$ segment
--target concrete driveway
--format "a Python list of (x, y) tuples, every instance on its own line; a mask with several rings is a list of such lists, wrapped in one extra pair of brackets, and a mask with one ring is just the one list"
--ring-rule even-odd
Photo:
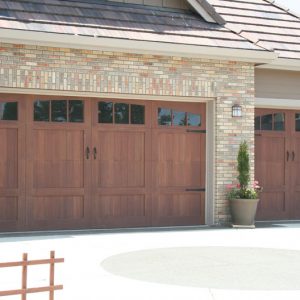
[[(56, 250), (56, 257), (65, 257), (65, 263), (56, 267), (56, 284), (64, 283), (64, 290), (56, 292), (55, 300), (87, 300), (106, 299), (154, 300), (180, 299), (197, 300), (276, 299), (300, 300), (300, 223), (259, 223), (257, 229), (205, 228), (189, 228), (174, 230), (138, 230), (79, 232), (73, 232), (12, 236), (0, 235), (0, 262), (20, 260), (22, 252), (27, 252), (32, 259), (47, 258), (50, 250)], [(0, 269), (0, 290), (16, 288), (20, 288), (21, 268)], [(29, 286), (44, 286), (48, 284), (49, 266), (29, 267)], [(31, 295), (28, 299), (48, 300), (46, 293)], [(12, 300), (21, 298), (12, 296), (0, 298)]]

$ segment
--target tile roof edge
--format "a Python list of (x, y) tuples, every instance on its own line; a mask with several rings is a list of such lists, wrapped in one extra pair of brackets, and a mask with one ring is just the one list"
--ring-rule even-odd
[(300, 14), (296, 13), (289, 8), (283, 5), (276, 2), (276, 0), (263, 0), (265, 1), (280, 9), (284, 10), (285, 12), (291, 15), (300, 19)]
[(208, 0), (187, 0), (187, 1), (197, 12), (203, 19), (208, 22), (212, 22), (216, 23), (220, 25), (224, 25), (226, 22), (224, 18), (219, 14), (217, 12), (213, 6), (206, 1)]
[(222, 60), (227, 60), (242, 61), (255, 64), (262, 63), (264, 64), (272, 62), (278, 58), (278, 53), (260, 48), (259, 50), (248, 49), (228, 48), (209, 46), (178, 44), (174, 47), (170, 47), (170, 43), (154, 42), (149, 42), (133, 40), (126, 40), (118, 38), (96, 38), (73, 35), (56, 34), (15, 30), (5, 29), (0, 29), (0, 35), (3, 43), (12, 43), (27, 44), (45, 46), (50, 46), (63, 48), (88, 49), (106, 51), (110, 51), (143, 54), (152, 54), (172, 56), (177, 56), (203, 58)]
[(236, 30), (234, 26), (231, 26), (231, 24), (225, 24), (225, 26), (224, 27), (235, 34), (241, 37), (245, 40), (252, 44), (253, 44), (258, 47), (262, 49), (263, 50), (267, 51), (274, 52), (274, 49), (264, 47), (258, 44), (260, 41), (260, 39), (254, 39), (256, 40), (249, 38), (249, 36), (244, 36), (243, 30)]

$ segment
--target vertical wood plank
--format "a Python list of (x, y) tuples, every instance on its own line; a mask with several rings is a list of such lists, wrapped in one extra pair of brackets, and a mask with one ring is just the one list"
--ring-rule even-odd
[[(55, 265), (53, 261), (51, 261), (50, 264), (50, 278), (49, 276), (50, 281), (49, 284), (50, 288), (53, 287), (54, 287), (54, 277)], [(54, 300), (54, 290), (50, 290), (49, 293), (49, 300)], [(54, 259), (55, 257), (55, 251), (51, 251), (50, 254), (50, 259)]]
[(21, 298), (22, 300), (26, 300), (27, 298), (27, 268), (28, 254), (26, 253), (23, 254), (23, 258), (22, 275), (22, 291), (23, 289), (24, 293), (22, 293)]

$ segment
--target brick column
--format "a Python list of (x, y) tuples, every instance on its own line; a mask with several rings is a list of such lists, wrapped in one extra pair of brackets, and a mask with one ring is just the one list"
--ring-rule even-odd
[[(240, 143), (245, 139), (249, 146), (251, 166), (251, 180), (254, 180), (254, 67), (250, 65), (236, 68), (234, 72), (228, 73), (228, 77), (219, 83), (218, 87), (216, 104), (215, 133), (215, 224), (229, 223), (230, 218), (228, 201), (225, 196), (226, 189), (226, 185), (236, 182), (237, 172), (237, 156)], [(242, 105), (242, 117), (232, 117), (232, 105), (237, 104)]]

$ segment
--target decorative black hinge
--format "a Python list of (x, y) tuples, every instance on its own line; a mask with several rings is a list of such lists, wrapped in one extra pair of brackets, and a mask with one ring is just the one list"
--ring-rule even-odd
[(184, 191), (193, 192), (204, 192), (205, 190), (205, 188), (188, 188)]
[(194, 133), (206, 133), (206, 130), (201, 130), (187, 129), (187, 132)]

